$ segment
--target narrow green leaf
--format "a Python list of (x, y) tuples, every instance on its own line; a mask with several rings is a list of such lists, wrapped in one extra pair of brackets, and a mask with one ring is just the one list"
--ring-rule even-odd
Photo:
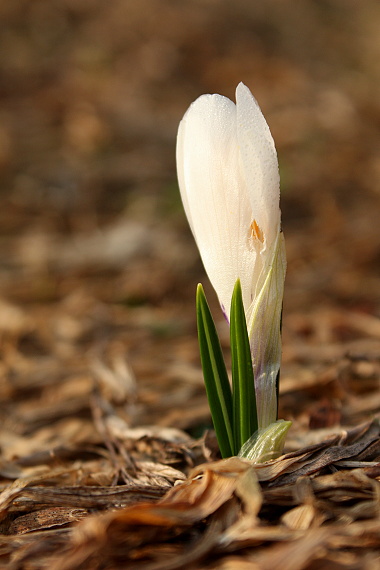
[(234, 445), (232, 429), (232, 396), (231, 389), (218, 335), (207, 301), (202, 285), (200, 283), (197, 288), (196, 301), (196, 306), (198, 333), (198, 338), (203, 372), (207, 396), (214, 426), (221, 453), (224, 458), (234, 455)]
[(234, 449), (237, 454), (243, 444), (248, 440), (257, 429), (257, 416), (256, 401), (252, 360), (242, 295), (240, 280), (237, 280), (234, 289), (231, 302), (230, 330), (232, 369), (233, 413)]
[(279, 394), (280, 376), (280, 370), (279, 370), (276, 377), (276, 420), (280, 419), (278, 417), (279, 398)]
[[(279, 399), (279, 395), (280, 375), (280, 370), (279, 368), (276, 378), (276, 420), (278, 420), (278, 413)], [(283, 311), (281, 308), (280, 323), (280, 336), (281, 338), (282, 330), (282, 323)]]

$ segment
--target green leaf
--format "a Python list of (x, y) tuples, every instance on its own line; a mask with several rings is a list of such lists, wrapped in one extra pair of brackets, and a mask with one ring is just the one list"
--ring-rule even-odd
[(196, 306), (198, 333), (198, 338), (203, 372), (207, 396), (214, 426), (220, 449), (223, 458), (232, 456), (234, 453), (234, 443), (232, 429), (232, 396), (231, 389), (218, 335), (207, 301), (202, 285), (200, 283), (197, 288), (196, 299)]
[(230, 330), (232, 369), (233, 413), (234, 449), (237, 454), (243, 444), (248, 440), (257, 429), (257, 416), (256, 401), (252, 360), (242, 295), (240, 280), (237, 280), (234, 289), (231, 302)]
[[(276, 420), (278, 420), (278, 414), (279, 396), (280, 376), (280, 370), (279, 368), (276, 378)], [(281, 309), (280, 322), (280, 336), (281, 338), (282, 329), (282, 325), (283, 309)]]

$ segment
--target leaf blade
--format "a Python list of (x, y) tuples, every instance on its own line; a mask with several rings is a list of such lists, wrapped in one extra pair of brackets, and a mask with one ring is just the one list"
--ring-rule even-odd
[(235, 450), (232, 428), (232, 393), (218, 335), (207, 301), (202, 285), (200, 283), (197, 288), (196, 299), (196, 306), (199, 348), (207, 396), (214, 426), (221, 453), (223, 457), (228, 457), (233, 455)]
[(237, 454), (242, 446), (252, 435), (256, 431), (258, 426), (254, 378), (251, 353), (244, 308), (240, 280), (238, 279), (235, 284), (231, 302), (230, 333), (232, 368), (233, 415), (234, 450)]

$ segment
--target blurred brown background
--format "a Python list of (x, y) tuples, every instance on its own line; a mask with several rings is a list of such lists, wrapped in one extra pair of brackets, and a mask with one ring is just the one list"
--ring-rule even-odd
[[(331, 365), (348, 353), (347, 342), (379, 339), (380, 183), (380, 68), (379, 3), (375, 0), (256, 1), (180, 0), (13, 0), (0, 5), (0, 167), (0, 273), (2, 356), (4, 378), (3, 403), (8, 415), (19, 398), (21, 407), (10, 424), (13, 429), (29, 405), (46, 410), (44, 421), (54, 422), (53, 400), (66, 397), (80, 376), (84, 384), (75, 413), (83, 412), (95, 360), (100, 381), (109, 388), (115, 401), (128, 400), (128, 388), (120, 388), (129, 376), (120, 361), (128, 360), (140, 385), (139, 406), (122, 410), (129, 421), (174, 424), (186, 427), (207, 414), (195, 338), (194, 292), (197, 281), (206, 279), (180, 204), (175, 171), (175, 140), (178, 123), (190, 103), (202, 93), (217, 92), (232, 97), (239, 80), (248, 85), (260, 103), (276, 142), (281, 169), (283, 222), (288, 255), (284, 321), (284, 382), (303, 384), (305, 377), (331, 382)], [(362, 367), (356, 373), (373, 379), (379, 352), (370, 358), (361, 348)], [(34, 386), (36, 400), (22, 403), (24, 386)], [(150, 406), (165, 400), (166, 412), (151, 414)], [(105, 361), (117, 380), (112, 387), (104, 372)], [(293, 401), (284, 399), (287, 415), (297, 415)], [(59, 379), (62, 393), (44, 389)], [(182, 410), (191, 401), (199, 412)]]

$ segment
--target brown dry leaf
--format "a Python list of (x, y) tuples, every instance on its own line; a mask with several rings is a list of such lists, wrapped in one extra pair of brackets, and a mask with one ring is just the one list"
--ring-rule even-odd
[(107, 487), (95, 486), (82, 486), (76, 485), (68, 487), (61, 485), (54, 487), (31, 487), (18, 489), (17, 497), (14, 493), (8, 501), (8, 506), (12, 503), (11, 511), (18, 511), (23, 510), (29, 507), (37, 508), (42, 505), (51, 505), (77, 507), (92, 509), (104, 509), (119, 508), (133, 503), (151, 500), (154, 501), (163, 496), (168, 487), (167, 485), (160, 486), (133, 484), (128, 485), (108, 486)]
[(51, 508), (38, 510), (28, 514), (20, 516), (9, 526), (9, 534), (20, 534), (32, 532), (40, 530), (61, 527), (78, 521), (84, 518), (88, 514), (88, 510), (77, 508), (53, 507)]
[(227, 556), (215, 563), (209, 566), (210, 570), (259, 570), (259, 568), (254, 562), (244, 559), (241, 555), (240, 557), (236, 556)]
[[(316, 471), (334, 462), (323, 462), (327, 451), (345, 450), (346, 454), (353, 454), (352, 446), (358, 444), (344, 445), (348, 440), (359, 439), (360, 449), (368, 447), (376, 430), (369, 423), (366, 427), (340, 438), (341, 445), (336, 446), (336, 438), (291, 455), (291, 460), (297, 458), (314, 478), (304, 475), (295, 483), (280, 484), (289, 480), (290, 469), (300, 471), (296, 461), (289, 463), (287, 456), (264, 465), (268, 479), (265, 483), (261, 466), (235, 457), (195, 467), (190, 474), (189, 479), (175, 486), (157, 503), (132, 506), (114, 513), (85, 520), (74, 530), (70, 558), (56, 566), (57, 570), (64, 570), (80, 561), (98, 569), (94, 560), (111, 558), (117, 560), (120, 555), (131, 564), (138, 551), (140, 553), (130, 568), (140, 568), (139, 559), (145, 569), (180, 568), (198, 561), (212, 549), (219, 553), (257, 546), (265, 543), (290, 541), (288, 546), (279, 547), (278, 558), (284, 557), (285, 568), (290, 567), (291, 559), (300, 570), (308, 560), (318, 557), (321, 547), (325, 548), (332, 532), (320, 526), (331, 518), (337, 521), (363, 519), (366, 504), (369, 517), (379, 516), (379, 484), (361, 471), (342, 471), (315, 478)], [(265, 524), (259, 513), (269, 505), (277, 511), (278, 505), (295, 505), (280, 517), (283, 523), (282, 527)], [(174, 536), (178, 536), (177, 549), (159, 560), (144, 545), (162, 545), (171, 541)], [(180, 536), (185, 536), (190, 527), (199, 532), (206, 519), (209, 527), (207, 532), (202, 531), (197, 540), (198, 548), (183, 548)], [(261, 568), (269, 567), (264, 553), (250, 559)], [(277, 470), (279, 474), (275, 480), (269, 468), (283, 460), (285, 468)], [(341, 536), (345, 529), (339, 528), (335, 536)], [(257, 477), (261, 472), (262, 491)], [(358, 501), (353, 508), (350, 502), (354, 499)], [(295, 548), (298, 554), (294, 559)], [(342, 495), (337, 494), (338, 488)]]
[(260, 570), (272, 570), (275, 568), (281, 568), (281, 570), (301, 570), (307, 567), (308, 562), (319, 558), (319, 556), (324, 554), (325, 546), (330, 535), (329, 529), (325, 528), (321, 529), (315, 529), (301, 533), (303, 534), (298, 536), (299, 540), (293, 540), (288, 542), (284, 545), (277, 545), (270, 549), (257, 555), (251, 555), (250, 560), (255, 563)]
[[(55, 567), (61, 570), (72, 567), (78, 560), (92, 560), (102, 556), (106, 550), (118, 552), (122, 548), (123, 556), (133, 557), (133, 549), (152, 540), (156, 542), (166, 536), (176, 535), (195, 523), (199, 524), (206, 518), (214, 514), (208, 530), (194, 548), (183, 552), (176, 561), (165, 561), (165, 568), (178, 568), (203, 556), (221, 540), (221, 532), (226, 523), (233, 524), (241, 509), (237, 509), (236, 500), (232, 500), (234, 496), (242, 501), (244, 516), (249, 518), (250, 523), (254, 522), (261, 505), (261, 493), (254, 473), (250, 465), (239, 460), (230, 460), (230, 466), (236, 464), (238, 471), (226, 468), (226, 462), (219, 462), (210, 466), (203, 466), (203, 473), (180, 484), (171, 489), (164, 498), (154, 505), (141, 504), (101, 517), (90, 518), (77, 528), (73, 536), (73, 555)], [(155, 562), (150, 566), (145, 560), (146, 568), (156, 568)], [(157, 568), (163, 567), (157, 560)]]
[[(28, 534), (43, 529), (58, 533), (58, 528), (84, 516), (87, 510), (118, 508), (116, 512), (88, 516), (64, 538), (55, 537), (66, 553), (64, 559), (51, 558), (57, 569), (75, 568), (83, 564), (90, 568), (99, 568), (103, 561), (129, 560), (130, 567), (148, 569), (181, 568), (199, 563), (211, 551), (219, 554), (260, 547), (277, 542), (290, 542), (282, 553), (292, 559), (292, 541), (301, 541), (302, 547), (298, 557), (301, 568), (304, 561), (318, 556), (318, 545), (325, 544), (325, 534), (307, 534), (332, 520), (341, 525), (335, 536), (337, 541), (345, 542), (344, 529), (348, 522), (379, 516), (379, 484), (374, 478), (379, 472), (378, 463), (365, 461), (365, 466), (357, 469), (340, 470), (326, 475), (318, 475), (328, 466), (340, 465), (343, 457), (351, 457), (353, 466), (357, 464), (354, 452), (364, 457), (376, 455), (379, 426), (375, 421), (296, 452), (292, 452), (266, 464), (254, 465), (237, 457), (196, 466), (184, 482), (182, 472), (157, 463), (134, 460), (136, 481), (113, 487), (89, 486), (56, 487), (45, 485), (43, 477), (18, 480), (3, 491), (4, 513), (19, 514), (10, 525), (8, 532)], [(26, 541), (18, 555), (18, 560), (29, 559), (38, 544)], [(249, 559), (260, 568), (267, 565), (264, 552), (257, 559), (249, 552)], [(152, 485), (153, 479), (142, 485), (145, 475), (149, 473), (161, 481), (160, 485)], [(376, 548), (371, 526), (366, 543), (368, 549)], [(265, 519), (270, 512), (283, 525), (273, 526)], [(49, 472), (50, 479), (67, 477), (67, 472)], [(160, 499), (170, 480), (180, 481)], [(82, 467), (83, 477), (90, 476), (90, 463)], [(282, 514), (281, 508), (294, 507)], [(32, 507), (36, 514), (24, 512)], [(189, 532), (195, 541), (188, 543)], [(328, 553), (335, 551), (334, 542)]]
[(303, 504), (305, 505), (300, 505), (289, 511), (281, 517), (281, 521), (289, 528), (293, 530), (305, 530), (311, 527), (319, 527), (326, 519), (326, 515), (319, 512), (313, 504)]
[(10, 506), (15, 500), (19, 496), (26, 492), (26, 488), (35, 484), (40, 484), (44, 482), (50, 481), (68, 474), (73, 470), (63, 469), (51, 470), (47, 468), (41, 468), (39, 474), (35, 474), (28, 477), (17, 479), (3, 490), (0, 495), (0, 520), (5, 517)]

